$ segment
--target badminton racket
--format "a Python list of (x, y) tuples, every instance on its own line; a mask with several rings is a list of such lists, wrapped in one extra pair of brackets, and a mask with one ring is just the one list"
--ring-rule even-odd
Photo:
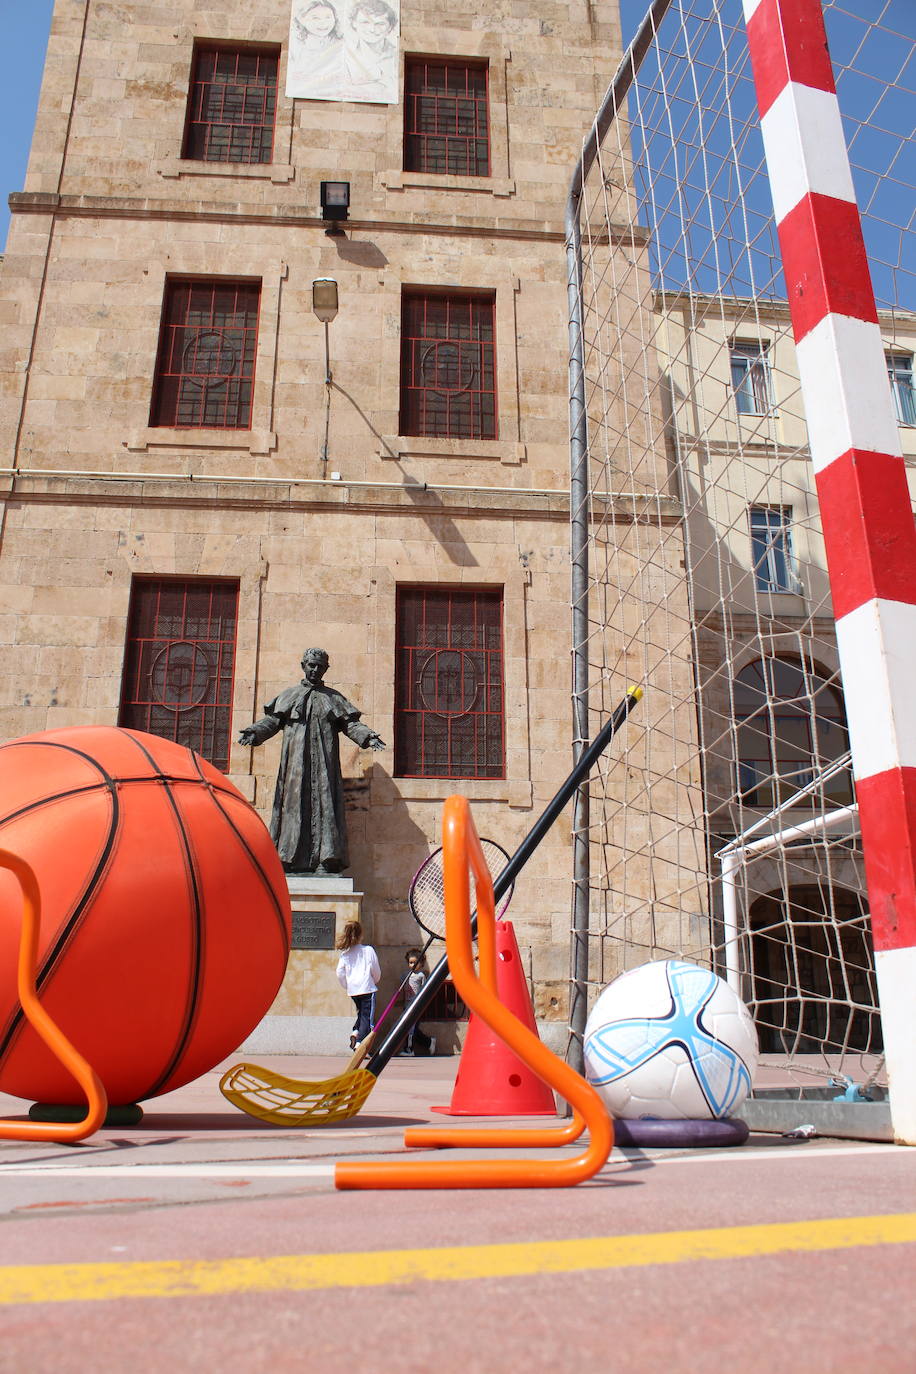
[[(409, 886), (407, 899), (410, 912), (428, 938), (421, 951), (418, 967), (422, 967), (427, 952), (434, 941), (445, 939), (444, 877), (441, 846), (427, 858), (416, 872)], [(488, 868), (495, 879), (509, 861), (509, 855), (497, 842), (482, 838), (481, 843)], [(377, 1031), (386, 1018), (405, 987), (410, 976), (409, 971), (374, 1024), (373, 1031)], [(497, 920), (507, 911), (515, 884), (510, 884), (502, 896), (496, 912)], [(471, 873), (472, 890), (474, 880)]]
[[(411, 880), (407, 896), (409, 910), (418, 924), (431, 939), (445, 940), (445, 921), (443, 851), (440, 847), (427, 858)], [(497, 843), (488, 839), (481, 839), (481, 845), (488, 868), (494, 880), (509, 862), (509, 854)], [(510, 884), (501, 896), (495, 915), (499, 920), (508, 907), (511, 899), (514, 885)], [(472, 907), (476, 911), (474, 880), (472, 874)]]

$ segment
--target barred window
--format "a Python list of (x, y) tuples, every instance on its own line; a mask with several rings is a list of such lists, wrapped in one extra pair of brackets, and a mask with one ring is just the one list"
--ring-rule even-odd
[(137, 579), (133, 582), (129, 612), (119, 724), (169, 739), (195, 750), (220, 769), (229, 768), (230, 722), (235, 659), (238, 595), (238, 582), (226, 580)]
[(404, 170), (428, 173), (486, 177), (490, 174), (489, 148), (488, 76), (487, 63), (456, 59), (406, 57), (405, 62), (405, 111)]
[(503, 654), (503, 591), (438, 588), (400, 588), (396, 599), (395, 770), (400, 777), (498, 778), (505, 777)]
[(411, 291), (404, 294), (402, 305), (402, 342), (400, 434), (407, 435), (477, 439), (497, 438), (497, 411), (495, 353), (495, 300), (492, 294), (452, 294)]
[[(440, 986), (432, 997), (423, 1015), (423, 1021), (449, 1022), (466, 1021), (468, 1017), (468, 1009), (451, 980), (447, 978)], [(406, 1007), (407, 1004), (403, 994), (398, 999), (399, 1006)]]
[(278, 52), (207, 45), (196, 47), (194, 55), (183, 154), (185, 159), (248, 164), (272, 162), (278, 77)]
[(156, 374), (150, 420), (151, 427), (250, 429), (260, 295), (260, 284), (217, 280), (203, 281), (166, 281)]

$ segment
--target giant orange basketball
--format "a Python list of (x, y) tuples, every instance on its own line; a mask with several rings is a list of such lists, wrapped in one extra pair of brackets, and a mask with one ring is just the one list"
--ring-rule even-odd
[[(250, 804), (222, 774), (189, 749), (147, 734), (107, 726), (63, 729), (17, 739), (0, 748), (0, 845), (25, 857), (38, 877), (42, 901), (38, 991), (46, 1010), (101, 1077), (111, 1105), (132, 1103), (172, 1090), (207, 1071), (237, 1048), (267, 1011), (282, 982), (290, 945), (290, 906), (283, 870), (266, 828)], [(0, 1091), (46, 1103), (79, 1103), (81, 1092), (25, 1020), (17, 999), (15, 978), (22, 900), (13, 875), (0, 869)]]

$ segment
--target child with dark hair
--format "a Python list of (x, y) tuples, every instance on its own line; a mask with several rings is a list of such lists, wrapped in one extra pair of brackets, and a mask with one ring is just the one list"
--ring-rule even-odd
[[(409, 972), (404, 985), (405, 999), (405, 1010), (411, 1005), (427, 981), (428, 973), (424, 956), (419, 948), (411, 948), (406, 953), (405, 958)], [(414, 1024), (409, 1031), (404, 1048), (399, 1052), (403, 1055), (415, 1055), (415, 1044), (422, 1048), (426, 1054), (433, 1055), (436, 1051), (436, 1039), (427, 1035), (418, 1024)]]

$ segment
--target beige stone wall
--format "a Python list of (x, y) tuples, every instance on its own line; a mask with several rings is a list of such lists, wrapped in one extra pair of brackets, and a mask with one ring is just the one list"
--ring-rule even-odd
[[(332, 658), (328, 681), (360, 705), (366, 719), (390, 744), (393, 739), (394, 601), (397, 584), (500, 586), (504, 591), (507, 779), (462, 782), (394, 778), (392, 750), (379, 754), (341, 743), (349, 797), (352, 871), (376, 940), (397, 970), (401, 949), (417, 937), (404, 900), (409, 878), (438, 839), (442, 801), (456, 789), (471, 797), (479, 830), (513, 851), (568, 770), (566, 524), (541, 498), (469, 513), (458, 501), (445, 509), (428, 497), (426, 515), (400, 501), (385, 508), (367, 497), (354, 511), (285, 497), (228, 506), (215, 483), (194, 483), (193, 496), (177, 483), (131, 483), (113, 496), (110, 483), (73, 478), (66, 488), (46, 478), (22, 478), (7, 504), (0, 572), (6, 668), (0, 688), (3, 738), (55, 727), (116, 721), (130, 587), (134, 575), (227, 576), (240, 580), (239, 623), (232, 717), (234, 733), (262, 713), (263, 703), (298, 678), (300, 652), (312, 642), (325, 646)], [(511, 911), (522, 944), (539, 946), (534, 962), (539, 976), (564, 977), (569, 895), (568, 824), (562, 820), (527, 869)], [(229, 777), (268, 816), (280, 745), (274, 739), (256, 751), (234, 745)]]
[[(401, 170), (402, 107), (279, 100), (274, 163), (263, 169), (180, 162), (193, 38), (277, 43), (284, 77), (289, 0), (100, 5), (58, 0), (27, 182), (15, 209), (2, 278), (3, 333), (0, 384), (4, 495), (0, 552), (1, 736), (117, 718), (130, 583), (135, 574), (234, 577), (241, 588), (232, 736), (280, 688), (296, 680), (302, 648), (322, 643), (332, 656), (328, 681), (356, 700), (386, 741), (393, 740), (393, 609), (398, 584), (501, 586), (505, 605), (507, 772), (506, 780), (462, 783), (394, 778), (392, 753), (366, 754), (344, 744), (354, 877), (389, 979), (401, 972), (403, 948), (417, 936), (405, 908), (406, 883), (437, 837), (442, 801), (453, 789), (468, 792), (480, 831), (514, 850), (570, 767), (566, 273), (561, 222), (571, 165), (620, 54), (615, 3), (496, 4), (482, 14), (473, 4), (402, 3), (402, 51), (489, 57), (494, 174), (488, 179), (416, 176)], [(249, 278), (262, 283), (252, 429), (190, 432), (148, 427), (164, 283), (168, 275)], [(419, 440), (397, 434), (401, 293), (405, 285), (485, 289), (495, 294), (500, 434), (493, 441)], [(521, 878), (511, 912), (542, 1015), (563, 1016), (569, 947), (570, 843), (565, 816)], [(269, 808), (279, 748), (275, 740), (257, 751), (234, 747), (229, 774), (265, 815)], [(311, 311), (311, 282), (320, 275), (339, 280), (341, 312), (329, 328), (333, 386), (325, 387), (324, 330)], [(328, 237), (319, 216), (319, 181), (349, 178), (352, 215), (344, 236)]]
[[(493, 185), (468, 189), (465, 179), (436, 178), (421, 185), (401, 172), (402, 106), (291, 100), (284, 95), (290, 0), (211, 0), (203, 5), (181, 0), (167, 6), (138, 3), (110, 5), (67, 0), (56, 5), (34, 144), (25, 191), (149, 200), (175, 208), (208, 201), (235, 209), (240, 201), (275, 214), (289, 210), (317, 214), (319, 180), (346, 175), (352, 183), (354, 217), (422, 223), (449, 217), (556, 221), (576, 153), (619, 57), (619, 26), (614, 1), (525, 5), (499, 0), (484, 13), (471, 3), (405, 0), (401, 7), (401, 53), (489, 58), (493, 133)], [(214, 175), (211, 163), (178, 165), (194, 38), (274, 44), (281, 48), (279, 100), (273, 164), (240, 176)]]
[[(514, 234), (500, 241), (498, 260), (489, 243), (449, 233), (440, 244), (427, 235), (406, 235), (378, 226), (338, 241), (313, 225), (294, 235), (274, 225), (238, 225), (180, 220), (58, 216), (47, 253), (24, 261), (16, 250), (21, 228), (34, 229), (38, 216), (16, 217), (4, 275), (14, 289), (20, 272), (43, 284), (43, 298), (35, 327), (15, 329), (3, 399), (4, 426), (15, 437), (27, 384), (18, 466), (99, 471), (314, 480), (334, 469), (349, 480), (566, 488), (565, 262), (559, 241), (530, 243)], [(149, 429), (150, 403), (164, 286), (167, 275), (248, 278), (262, 283), (251, 431)], [(404, 284), (436, 285), (446, 283), (481, 288), (495, 293), (500, 433), (496, 441), (418, 440), (397, 436), (401, 295)], [(328, 330), (332, 374), (327, 468), (322, 462), (327, 402), (324, 331), (311, 309), (312, 280), (331, 275), (339, 282), (340, 312)], [(456, 256), (443, 272), (436, 258), (446, 248)], [(353, 260), (362, 257), (385, 264), (368, 271)]]

